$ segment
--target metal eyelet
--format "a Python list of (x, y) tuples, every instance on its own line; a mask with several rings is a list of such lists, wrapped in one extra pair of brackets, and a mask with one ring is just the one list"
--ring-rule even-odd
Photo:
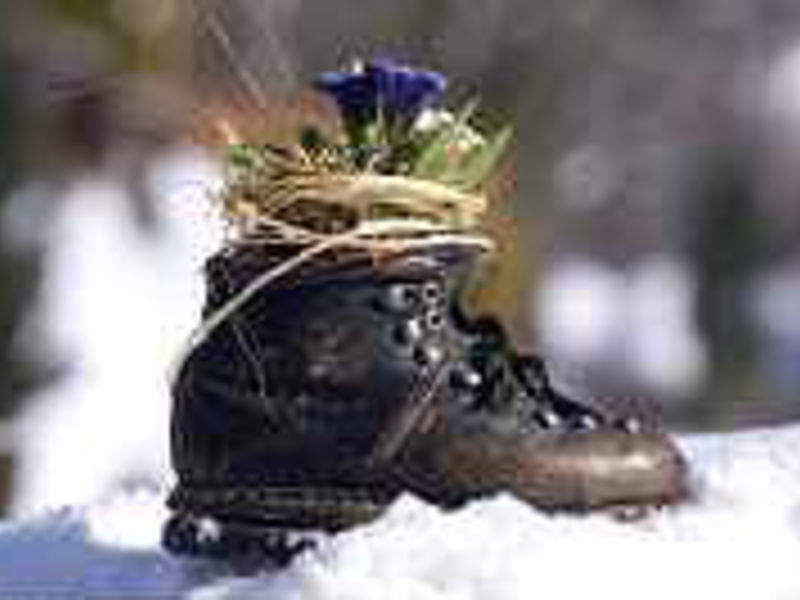
[(396, 313), (404, 312), (410, 309), (419, 298), (419, 291), (416, 285), (401, 283), (397, 283), (387, 287), (375, 300), (375, 304), (380, 308)]
[(415, 361), (419, 366), (424, 368), (433, 366), (439, 363), (444, 358), (444, 352), (438, 345), (432, 344), (426, 344), (426, 345), (415, 348), (413, 357)]
[(635, 418), (631, 417), (625, 418), (622, 422), (622, 426), (623, 430), (629, 433), (633, 434), (642, 432), (644, 428), (642, 422)]
[(559, 427), (561, 424), (561, 420), (559, 416), (553, 411), (546, 409), (544, 409), (537, 412), (536, 416), (543, 426), (549, 429)]
[(398, 345), (405, 346), (409, 346), (417, 343), (423, 338), (424, 332), (423, 327), (419, 320), (415, 319), (410, 319), (393, 328), (392, 338)]
[(436, 331), (442, 329), (444, 325), (444, 318), (443, 314), (439, 311), (429, 311), (425, 316), (425, 324), (428, 329)]
[(442, 283), (435, 281), (427, 281), (422, 287), (422, 296), (424, 301), (428, 303), (433, 303), (439, 301), (443, 296)]
[(459, 389), (464, 389), (471, 390), (479, 387), (482, 382), (482, 377), (477, 371), (464, 364), (459, 364), (454, 367), (450, 374), (450, 381), (453, 386)]

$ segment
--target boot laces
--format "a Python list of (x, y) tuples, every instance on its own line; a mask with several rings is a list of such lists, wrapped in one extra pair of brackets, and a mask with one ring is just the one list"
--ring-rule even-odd
[(474, 397), (476, 409), (518, 419), (525, 425), (539, 429), (593, 429), (599, 427), (628, 427), (628, 421), (614, 419), (600, 410), (566, 396), (553, 387), (544, 359), (537, 355), (518, 353), (512, 345), (505, 330), (495, 318), (485, 316), (470, 320), (462, 315), (456, 315), (461, 328), (471, 337), (468, 353), (468, 364), (477, 373), (480, 383), (476, 386)]

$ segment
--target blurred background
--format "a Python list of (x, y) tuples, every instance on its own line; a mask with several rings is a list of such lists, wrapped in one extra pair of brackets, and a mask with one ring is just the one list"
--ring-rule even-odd
[(513, 123), (516, 138), (492, 221), (504, 240), (498, 258), (478, 277), (477, 306), (502, 316), (519, 344), (549, 357), (560, 384), (571, 391), (651, 411), (676, 430), (722, 430), (790, 421), (800, 415), (800, 120), (800, 4), (792, 0), (574, 0), (560, 3), (541, 0), (342, 0), (326, 3), (305, 0), (32, 0), (0, 3), (0, 510), (16, 515), (88, 499), (115, 486), (148, 482), (160, 486), (167, 478), (168, 368), (199, 313), (202, 259), (220, 238), (207, 203), (219, 181), (217, 124), (222, 118), (248, 134), (259, 130), (277, 141), (318, 106), (302, 87), (316, 72), (337, 68), (355, 57), (387, 56), (447, 73), (452, 103), (480, 97), (484, 128)]

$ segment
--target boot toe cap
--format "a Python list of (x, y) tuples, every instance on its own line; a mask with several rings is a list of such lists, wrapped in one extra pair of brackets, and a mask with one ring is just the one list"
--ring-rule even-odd
[(642, 431), (634, 432), (612, 429), (597, 429), (520, 435), (500, 435), (484, 431), (442, 436), (416, 454), (413, 466), (405, 472), (405, 485), (429, 500), (440, 504), (454, 505), (473, 498), (507, 492), (541, 509), (582, 511), (617, 506), (658, 506), (676, 503), (688, 497), (688, 464), (674, 443), (663, 433)]
[(620, 505), (661, 505), (675, 503), (688, 495), (688, 467), (684, 458), (672, 441), (664, 434), (656, 432), (629, 432), (613, 430), (595, 430), (557, 435), (536, 443), (523, 443), (518, 456), (510, 462), (515, 466), (508, 486), (518, 495), (540, 506), (581, 510)]

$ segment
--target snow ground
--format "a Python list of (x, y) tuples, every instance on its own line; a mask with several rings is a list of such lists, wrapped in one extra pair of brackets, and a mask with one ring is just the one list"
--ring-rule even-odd
[(89, 506), (56, 511), (0, 526), (0, 598), (184, 598), (200, 600), (263, 598), (325, 600), (408, 600), (529, 599), (538, 595), (566, 600), (593, 598), (636, 599), (796, 600), (800, 595), (800, 426), (724, 435), (702, 435), (681, 439), (694, 467), (698, 498), (689, 504), (655, 513), (641, 522), (619, 523), (606, 516), (546, 516), (506, 496), (478, 502), (456, 512), (443, 513), (410, 497), (399, 500), (384, 517), (372, 524), (321, 541), (320, 546), (286, 570), (242, 577), (211, 561), (173, 558), (158, 549), (159, 528), (165, 516), (162, 491), (151, 488), (121, 490)]
[(53, 336), (55, 345), (74, 359), (70, 376), (57, 387), (46, 392), (18, 424), (22, 455), (22, 473), (13, 520), (0, 524), (0, 598), (188, 598), (192, 600), (267, 598), (278, 600), (513, 600), (539, 596), (561, 600), (595, 598), (668, 600), (797, 600), (800, 596), (800, 426), (718, 435), (703, 435), (680, 438), (694, 468), (696, 501), (634, 523), (618, 523), (605, 516), (545, 516), (507, 497), (477, 502), (457, 512), (443, 513), (412, 498), (403, 498), (378, 522), (322, 541), (319, 547), (285, 570), (248, 577), (237, 576), (220, 563), (172, 558), (158, 548), (168, 474), (165, 449), (169, 404), (165, 370), (197, 317), (202, 290), (198, 267), (219, 234), (197, 226), (207, 185), (198, 183), (197, 165), (177, 162), (153, 178), (167, 191), (165, 234), (155, 245), (143, 243), (123, 217), (121, 190), (91, 181), (66, 192), (73, 196), (48, 233), (57, 243), (41, 321)]

